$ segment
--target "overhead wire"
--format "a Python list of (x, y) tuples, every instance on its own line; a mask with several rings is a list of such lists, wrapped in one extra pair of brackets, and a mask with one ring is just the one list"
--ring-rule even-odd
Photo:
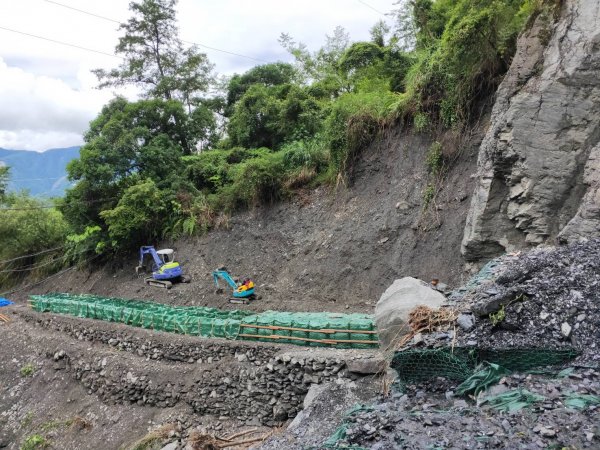
[(76, 48), (82, 50), (116, 58), (124, 59), (120, 56), (109, 53), (84, 47), (78, 45), (65, 42), (46, 37), (33, 34), (17, 30), (2, 26), (0, 26), (0, 29), (11, 32), (35, 38), (42, 40), (51, 42), (65, 46)]
[(386, 16), (387, 16), (385, 13), (379, 10), (367, 3), (361, 0), (356, 0), (360, 3), (376, 12), (381, 15)]
[(43, 263), (24, 268), (16, 269), (6, 269), (0, 270), (0, 274), (3, 273), (14, 273), (32, 271), (40, 268), (45, 267), (62, 260), (64, 261), (68, 257), (83, 253), (85, 252), (80, 252), (72, 255), (66, 254)]
[[(8, 291), (0, 293), (0, 296), (4, 296), (30, 288), (38, 285), (53, 278), (63, 274), (78, 267), (77, 264), (69, 267), (47, 277), (39, 281)], [(91, 262), (100, 256), (99, 254), (91, 258), (90, 258), (83, 262), (85, 264)]]
[[(14, 207), (0, 208), (0, 211), (23, 211), (34, 210), (49, 209), (56, 208), (56, 205), (45, 205), (43, 206), (21, 207), (12, 208)], [(119, 200), (119, 197), (113, 197), (111, 198), (107, 198), (85, 201), (72, 201), (67, 203), (67, 205), (78, 204), (90, 204), (114, 200)]]
[(66, 246), (63, 245), (49, 249), (44, 250), (39, 252), (20, 256), (10, 259), (2, 261), (0, 261), (0, 264), (4, 264), (22, 259), (28, 258), (41, 255), (47, 253), (58, 250), (62, 249)]
[(56, 180), (64, 178), (66, 178), (66, 175), (59, 177), (34, 178), (25, 178), (15, 179), (11, 179), (8, 181), (15, 182), (20, 181), (18, 182), (27, 181), (33, 181), (52, 180)]
[[(195, 45), (223, 53), (229, 54), (235, 56), (241, 57), (259, 62), (269, 63), (269, 61), (238, 53), (233, 52), (204, 44), (196, 42), (184, 40), (182, 38), (182, 42), (189, 44)], [(122, 22), (108, 17), (93, 13), (92, 12), (73, 7), (69, 5), (58, 2), (51, 0), (43, 0), (49, 3), (59, 6), (81, 13), (114, 23), (121, 24)]]

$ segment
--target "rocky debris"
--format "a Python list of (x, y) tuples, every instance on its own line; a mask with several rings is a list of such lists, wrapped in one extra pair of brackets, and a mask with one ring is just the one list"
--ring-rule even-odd
[(462, 330), (467, 331), (468, 331), (472, 329), (474, 325), (474, 319), (473, 315), (469, 314), (460, 314), (457, 319), (456, 322)]
[[(592, 370), (582, 370), (561, 378), (546, 378), (542, 376), (513, 374), (504, 378), (500, 389), (483, 393), (476, 403), (473, 399), (455, 399), (451, 390), (452, 386), (440, 379), (407, 387), (404, 392), (394, 391), (389, 398), (376, 397), (370, 404), (338, 416), (337, 425), (344, 431), (337, 435), (334, 443), (328, 441), (334, 434), (329, 427), (319, 424), (319, 417), (307, 418), (303, 430), (311, 430), (310, 443), (316, 448), (345, 448), (355, 446), (372, 449), (417, 448), (508, 448), (507, 443), (518, 443), (516, 448), (537, 449), (569, 447), (590, 449), (597, 448), (600, 443), (598, 423), (600, 419), (600, 403), (590, 404), (584, 407), (570, 407), (565, 404), (568, 398), (600, 394), (600, 372)], [(484, 403), (485, 398), (510, 389), (524, 389), (544, 399), (507, 414)], [(261, 449), (274, 449), (273, 443), (292, 442), (284, 448), (294, 449), (307, 448), (286, 439), (285, 435), (266, 443)], [(318, 445), (313, 443), (316, 436), (320, 438)]]
[(549, 349), (574, 348), (582, 353), (578, 360), (579, 364), (590, 364), (596, 367), (600, 362), (600, 239), (592, 239), (566, 246), (534, 250), (517, 257), (512, 257), (497, 271), (495, 280), (482, 284), (458, 304), (462, 310), (470, 309), (477, 316), (473, 328), (466, 330), (462, 327), (457, 337), (458, 345), (469, 346), (474, 344), (481, 348), (540, 348)]
[(386, 370), (386, 362), (382, 355), (378, 357), (360, 358), (347, 360), (347, 370), (352, 373), (362, 374), (360, 375), (378, 374)]
[(188, 403), (198, 415), (209, 415), (237, 420), (246, 424), (274, 426), (294, 417), (302, 408), (303, 400), (311, 385), (344, 378), (348, 374), (343, 369), (345, 364), (344, 360), (309, 356), (301, 360), (279, 355), (259, 366), (240, 364), (229, 368), (227, 376), (223, 376), (224, 366), (208, 368), (191, 377), (182, 373), (179, 369), (154, 365), (132, 368), (124, 367), (124, 361), (112, 358), (97, 358), (91, 360), (84, 355), (67, 355), (70, 361), (71, 373), (92, 394), (98, 395), (101, 400), (109, 404), (133, 404), (163, 408), (171, 407), (180, 402)]
[(321, 445), (330, 435), (334, 433), (339, 424), (337, 419), (342, 417), (347, 410), (358, 404), (371, 401), (377, 397), (378, 393), (377, 383), (373, 383), (369, 376), (352, 382), (338, 380), (322, 385), (322, 388), (315, 388), (315, 396), (310, 403), (294, 420), (283, 433), (278, 433), (256, 448), (267, 450), (322, 448)]
[(375, 321), (382, 348), (386, 349), (390, 347), (409, 331), (408, 321), (410, 312), (416, 307), (423, 305), (432, 308), (438, 308), (446, 302), (446, 297), (442, 294), (434, 289), (428, 284), (420, 280), (410, 277), (407, 277), (397, 280), (383, 293), (376, 305), (375, 310)]
[(258, 343), (249, 344), (244, 342), (215, 339), (211, 340), (180, 336), (171, 336), (146, 330), (132, 330), (129, 326), (92, 320), (78, 319), (66, 316), (47, 314), (42, 315), (26, 310), (19, 312), (20, 317), (27, 321), (45, 329), (63, 333), (79, 341), (98, 342), (109, 346), (119, 351), (124, 351), (149, 360), (180, 362), (190, 364), (211, 364), (226, 360), (234, 359), (240, 362), (247, 361), (256, 365), (260, 365), (280, 351), (281, 347), (265, 345)]
[(594, 1), (567, 0), (562, 4), (560, 21), (554, 24), (550, 15), (539, 14), (532, 27), (521, 36), (510, 68), (498, 90), (489, 129), (479, 151), (477, 182), (465, 228), (462, 250), (467, 260), (481, 260), (509, 251), (543, 243), (558, 237), (569, 242), (584, 237), (598, 237), (600, 233), (599, 185), (600, 161), (600, 136), (597, 119), (600, 114), (600, 48), (597, 44), (600, 34), (600, 11)]

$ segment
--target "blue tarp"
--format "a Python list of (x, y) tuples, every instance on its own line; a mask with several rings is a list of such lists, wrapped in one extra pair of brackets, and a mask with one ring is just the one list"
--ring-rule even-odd
[(1, 307), (7, 306), (12, 304), (14, 303), (8, 300), (9, 299), (1, 298), (0, 296), (0, 307)]

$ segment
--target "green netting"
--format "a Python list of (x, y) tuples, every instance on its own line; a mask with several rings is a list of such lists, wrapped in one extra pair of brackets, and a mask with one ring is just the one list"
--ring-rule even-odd
[(349, 427), (349, 418), (355, 413), (363, 411), (372, 411), (373, 407), (357, 404), (344, 414), (344, 418), (342, 423), (328, 439), (318, 448), (334, 449), (357, 450), (366, 450), (364, 447), (352, 445), (344, 443), (347, 435), (347, 430)]
[(536, 394), (524, 389), (515, 389), (517, 390), (512, 390), (493, 396), (488, 397), (482, 400), (480, 404), (488, 404), (495, 409), (506, 412), (512, 412), (517, 411), (523, 408), (530, 407), (536, 403), (545, 400), (545, 397)]
[(379, 345), (372, 316), (365, 314), (297, 313), (269, 311), (257, 314), (249, 311), (224, 311), (213, 308), (172, 306), (144, 301), (129, 300), (88, 295), (77, 295), (54, 293), (45, 295), (30, 295), (30, 302), (34, 310), (42, 312), (47, 311), (81, 317), (122, 323), (138, 327), (197, 336), (285, 343), (314, 346), (326, 346), (340, 348), (375, 348)]
[(486, 349), (444, 348), (440, 349), (410, 350), (395, 353), (391, 365), (397, 371), (402, 382), (417, 382), (440, 377), (462, 381), (472, 376), (475, 372), (477, 367), (484, 362), (491, 363), (509, 371), (525, 371), (539, 367), (550, 366), (564, 363), (577, 356), (578, 352), (573, 349), (554, 350), (550, 349), (514, 349), (498, 350)]
[(339, 347), (348, 344), (355, 348), (375, 348), (379, 345), (372, 316), (365, 314), (306, 313), (298, 312), (293, 313), (285, 312), (268, 311), (263, 313), (245, 317), (241, 322), (241, 333), (245, 339), (253, 339), (268, 342), (296, 342), (311, 346), (321, 346), (328, 341), (335, 342)]
[(591, 405), (600, 405), (600, 396), (589, 394), (569, 393), (564, 401), (565, 406), (569, 408), (576, 409), (583, 409)]
[(465, 285), (453, 291), (450, 295), (450, 299), (458, 299), (465, 295), (466, 293), (474, 290), (484, 282), (492, 279), (496, 276), (496, 268), (502, 264), (502, 257), (498, 257), (498, 258), (491, 260), (482, 267), (479, 272), (472, 277)]
[(391, 366), (397, 371), (399, 378), (402, 382), (417, 382), (439, 377), (462, 381), (471, 375), (476, 364), (474, 357), (470, 352), (460, 349), (453, 351), (449, 349), (425, 349), (423, 350), (408, 350), (400, 352), (396, 352), (392, 361)]
[(481, 368), (480, 368), (463, 382), (456, 388), (456, 394), (459, 395), (472, 394), (476, 395), (485, 390), (490, 386), (499, 382), (503, 377), (509, 373), (509, 370), (493, 363), (484, 362)]

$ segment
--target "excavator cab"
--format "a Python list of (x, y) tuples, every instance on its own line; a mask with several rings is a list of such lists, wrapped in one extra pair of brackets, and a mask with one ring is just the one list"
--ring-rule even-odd
[(184, 276), (180, 264), (174, 260), (174, 251), (171, 249), (162, 249), (157, 251), (153, 246), (144, 246), (140, 248), (139, 264), (136, 268), (136, 274), (141, 270), (146, 272), (150, 266), (153, 275), (145, 278), (145, 283), (152, 286), (163, 287), (169, 290), (172, 286), (173, 282), (181, 282), (188, 283), (190, 280)]
[(224, 280), (232, 289), (232, 297), (228, 300), (232, 303), (238, 303), (247, 304), (252, 300), (257, 299), (255, 292), (255, 283), (247, 277), (241, 284), (237, 278), (232, 278), (225, 267), (220, 267), (212, 273), (214, 282), (217, 289), (217, 293), (219, 294), (223, 292), (222, 288), (219, 285), (219, 279)]
[(162, 250), (157, 250), (157, 254), (164, 264), (166, 264), (171, 263), (175, 261), (174, 256), (174, 250), (172, 249), (160, 249)]

